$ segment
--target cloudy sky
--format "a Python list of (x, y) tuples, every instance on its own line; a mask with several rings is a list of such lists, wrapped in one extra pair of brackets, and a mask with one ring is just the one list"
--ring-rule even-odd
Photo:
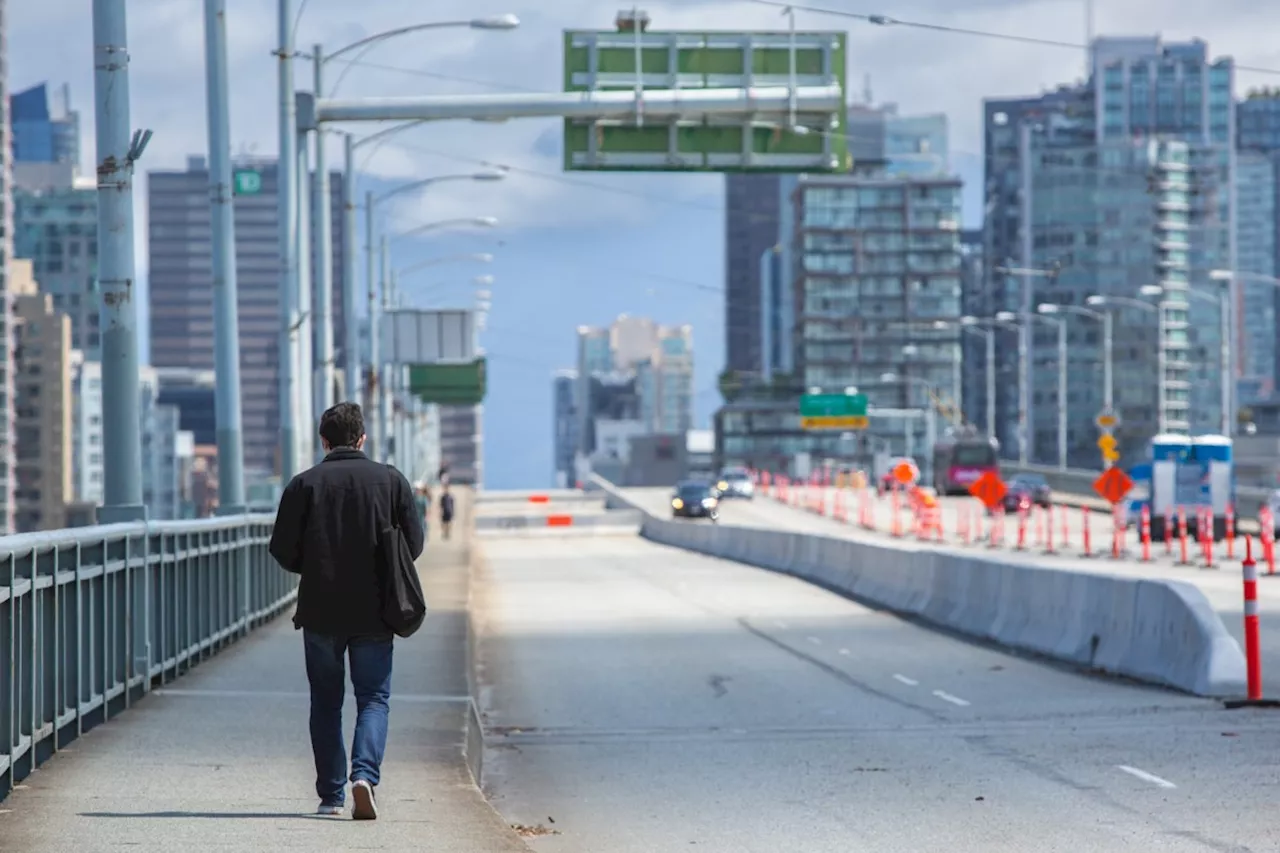
[[(393, 227), (401, 229), (440, 218), (494, 216), (501, 221), (496, 230), (438, 232), (434, 239), (397, 243), (394, 267), (441, 254), (493, 251), (494, 264), (439, 266), (402, 283), (415, 305), (466, 305), (474, 275), (494, 274), (492, 315), (485, 345), (492, 354), (490, 396), (486, 409), (487, 482), (493, 488), (544, 485), (551, 474), (550, 372), (574, 361), (574, 327), (606, 323), (621, 312), (649, 315), (663, 322), (694, 324), (697, 353), (697, 418), (704, 425), (718, 402), (714, 381), (723, 361), (723, 195), (720, 177), (562, 173), (558, 121), (526, 120), (503, 124), (443, 123), (401, 134), (361, 162), (365, 185), (373, 190), (420, 177), (472, 171), (489, 162), (512, 167), (504, 183), (443, 183), (393, 209)], [(619, 4), (588, 0), (436, 0), (427, 3), (404, 0), (293, 0), (302, 7), (297, 29), (300, 48), (320, 41), (328, 52), (370, 34), (407, 24), (515, 13), (522, 25), (510, 33), (457, 29), (414, 34), (381, 45), (348, 70), (330, 69), (327, 85), (345, 97), (560, 90), (561, 35), (568, 28), (610, 28)], [(898, 103), (902, 112), (946, 112), (950, 118), (953, 167), (973, 185), (966, 208), (973, 211), (980, 174), (981, 97), (1031, 94), (1083, 76), (1084, 51), (905, 26), (875, 26), (853, 19), (801, 11), (798, 26), (849, 31), (851, 82), (868, 76), (875, 101)], [(202, 3), (197, 0), (128, 0), (133, 122), (156, 132), (142, 165), (147, 169), (183, 167), (187, 155), (205, 151)], [(1096, 0), (1095, 30), (1100, 34), (1204, 38), (1215, 55), (1232, 55), (1241, 65), (1280, 70), (1274, 10), (1250, 0)], [(41, 82), (68, 83), (85, 123), (85, 166), (92, 162), (92, 30), (89, 0), (8, 0), (11, 89)], [(813, 0), (817, 7), (889, 15), (901, 21), (1080, 43), (1086, 33), (1085, 0), (879, 0), (880, 8), (851, 0)], [(276, 148), (275, 3), (270, 0), (228, 0), (233, 148), (270, 157)], [(778, 9), (743, 0), (646, 2), (655, 29), (784, 29)], [(1241, 71), (1239, 88), (1280, 84), (1280, 74)], [(299, 65), (300, 87), (310, 84), (310, 67)], [(145, 277), (145, 243), (139, 241), (139, 275)], [(139, 234), (145, 234), (145, 209), (138, 208)]]

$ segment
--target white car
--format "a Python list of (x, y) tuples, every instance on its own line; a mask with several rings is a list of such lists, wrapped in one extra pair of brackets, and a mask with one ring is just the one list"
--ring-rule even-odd
[(722, 472), (719, 478), (715, 483), (715, 488), (722, 498), (744, 498), (749, 500), (754, 497), (754, 484), (750, 476), (745, 470), (737, 469), (731, 469)]

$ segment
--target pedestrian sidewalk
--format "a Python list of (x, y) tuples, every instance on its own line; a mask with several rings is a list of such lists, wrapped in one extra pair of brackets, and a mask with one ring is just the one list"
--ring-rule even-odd
[[(307, 689), (300, 632), (294, 631), (290, 612), (168, 686), (155, 691), (117, 719), (88, 733), (27, 779), (0, 806), (0, 850), (4, 853), (93, 853), (118, 849), (159, 853), (367, 850), (466, 853), (502, 853), (529, 850), (476, 789), (462, 756), (468, 704), (465, 666), (469, 520), (462, 512), (451, 542), (441, 542), (436, 531), (419, 564), (432, 613), (419, 635), (396, 644), (388, 749), (378, 796), (380, 818), (370, 823), (315, 816), (314, 770), (309, 746)], [(349, 696), (344, 716), (348, 745), (354, 721), (354, 703)]]

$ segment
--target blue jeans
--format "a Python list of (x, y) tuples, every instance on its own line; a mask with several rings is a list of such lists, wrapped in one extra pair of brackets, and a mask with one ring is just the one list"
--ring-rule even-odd
[(343, 805), (345, 798), (345, 784), (348, 778), (347, 758), (342, 731), (342, 712), (346, 685), (345, 658), (350, 657), (351, 680), (357, 702), (357, 717), (352, 749), (350, 781), (364, 780), (377, 787), (387, 739), (393, 652), (393, 634), (357, 637), (331, 637), (304, 629), (305, 658), (311, 698), (310, 731), (317, 777), (316, 790), (323, 805)]

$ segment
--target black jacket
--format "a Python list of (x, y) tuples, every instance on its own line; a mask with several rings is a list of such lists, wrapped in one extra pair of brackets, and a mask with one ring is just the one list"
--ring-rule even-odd
[(424, 551), (424, 532), (410, 484), (399, 471), (371, 460), (359, 450), (337, 448), (319, 464), (295, 476), (283, 492), (268, 550), (284, 569), (301, 576), (294, 626), (333, 636), (377, 634), (389, 631), (380, 616), (381, 604), (377, 554), (378, 535), (393, 513), (415, 559)]

